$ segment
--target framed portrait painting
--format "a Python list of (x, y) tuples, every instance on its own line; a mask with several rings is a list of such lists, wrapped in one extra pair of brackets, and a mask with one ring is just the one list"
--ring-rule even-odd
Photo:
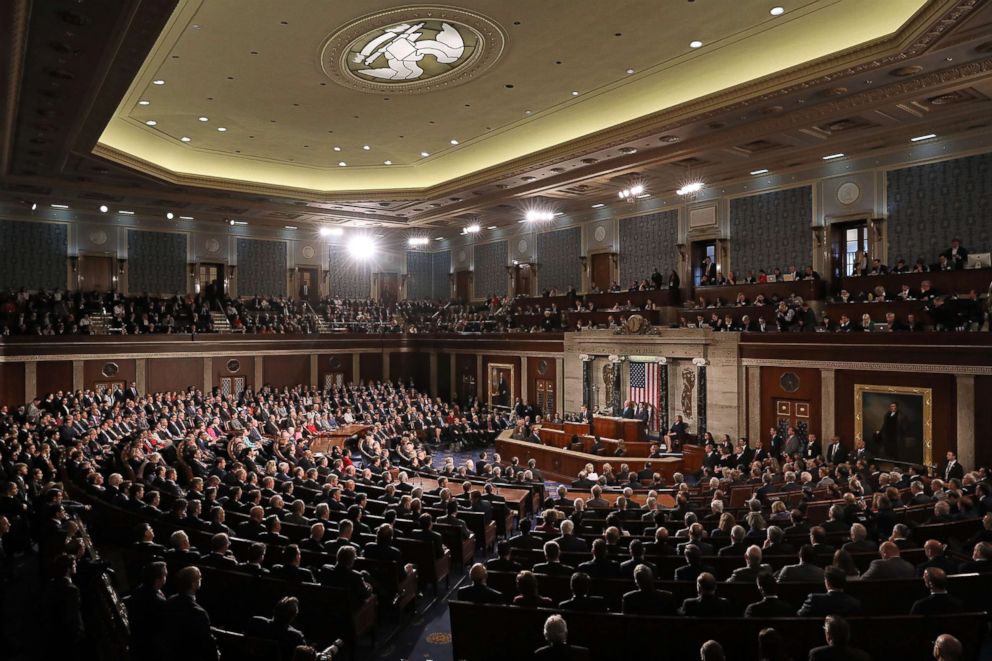
[(497, 407), (509, 408), (513, 405), (515, 397), (514, 388), (514, 366), (510, 364), (504, 364), (490, 363), (488, 369), (488, 403), (490, 408)]
[(927, 388), (901, 387), (855, 384), (855, 440), (864, 440), (868, 452), (875, 458), (928, 466), (932, 465), (932, 390)]

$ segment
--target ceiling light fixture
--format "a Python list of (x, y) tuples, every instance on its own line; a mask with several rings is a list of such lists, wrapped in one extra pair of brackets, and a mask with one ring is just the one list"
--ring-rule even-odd
[(107, 205), (100, 205), (99, 210), (102, 213), (107, 213), (109, 209)]
[(843, 157), (846, 155), (843, 153), (834, 153), (836, 154), (832, 154), (822, 157), (822, 160), (831, 160)]
[(581, 93), (578, 91), (572, 91), (571, 94), (573, 96), (577, 96)]
[(778, 16), (782, 15), (786, 10), (780, 6), (776, 6), (771, 8), (769, 13), (773, 16)]
[(386, 166), (392, 165), (392, 161), (390, 160), (386, 160), (385, 162), (384, 160), (384, 165), (388, 165)]
[(911, 142), (918, 142), (931, 139), (937, 137), (935, 133), (927, 134), (911, 138)]
[(191, 141), (191, 138), (187, 136), (183, 136), (180, 138), (181, 142), (187, 143)]
[(426, 237), (408, 237), (408, 245), (411, 247), (415, 247), (424, 246), (429, 243), (429, 239)]
[(359, 235), (351, 239), (347, 245), (347, 249), (352, 258), (358, 260), (366, 260), (372, 257), (376, 249), (376, 245), (372, 237)]
[(166, 218), (169, 220), (173, 220), (175, 216), (174, 216), (173, 212), (167, 212), (166, 214)]
[(343, 229), (339, 227), (321, 227), (319, 231), (320, 235), (325, 237), (328, 236), (339, 236), (343, 234)]
[(456, 139), (451, 139), (450, 142), (451, 145), (458, 145), (459, 143), (460, 142)]
[(341, 151), (341, 147), (339, 146), (334, 146), (332, 151), (339, 152)]
[(497, 228), (497, 226), (493, 225), (487, 227), (487, 230), (496, 230)]
[(644, 193), (644, 186), (641, 184), (635, 184), (618, 192), (619, 199), (629, 202), (631, 202), (638, 196)]
[(287, 225), (283, 227), (288, 230), (298, 230), (298, 227), (296, 226)]
[(525, 222), (545, 222), (553, 220), (555, 216), (554, 212), (535, 209), (531, 209), (526, 212), (525, 217)]
[(158, 79), (153, 81), (153, 84), (156, 85), (160, 86), (164, 85), (166, 81), (163, 79)]
[(762, 169), (758, 169), (750, 172), (751, 175), (759, 175), (768, 173), (769, 171), (770, 170), (764, 168)]
[(37, 210), (37, 203), (32, 203), (31, 207), (31, 211), (33, 211)]
[(646, 193), (637, 196), (637, 199), (646, 199), (651, 197), (652, 196), (648, 193)]
[(478, 224), (471, 224), (463, 229), (463, 234), (475, 234), (481, 232), (481, 226)]
[(704, 186), (704, 183), (700, 181), (693, 181), (685, 184), (675, 192), (681, 196), (687, 196), (694, 195), (702, 190)]
[(420, 153), (421, 157), (427, 157), (431, 155), (428, 152), (424, 151), (423, 151)]
[(209, 120), (209, 118), (205, 116), (199, 116), (198, 119), (198, 121), (203, 122), (208, 122)]
[(125, 210), (119, 210), (118, 213), (122, 215), (126, 215), (131, 216), (135, 215), (135, 211)]
[(228, 129), (225, 127), (218, 127), (217, 130), (219, 132), (226, 132)]
[(337, 162), (339, 167), (346, 167), (347, 165), (348, 164), (344, 161)]
[(444, 237), (435, 237), (434, 241), (440, 241), (444, 240)]
[(633, 68), (629, 68), (625, 70), (628, 75), (630, 75), (636, 72), (635, 71)]
[(146, 106), (150, 105), (150, 101), (146, 100), (140, 100), (138, 103), (138, 105), (142, 106)]
[(148, 120), (144, 123), (148, 126), (152, 126), (152, 127), (157, 125), (157, 121), (155, 120)]
[(69, 205), (63, 204), (50, 204), (51, 208), (64, 210), (69, 208)]
[(182, 220), (189, 221), (193, 221), (194, 219), (194, 217), (190, 216), (180, 216), (179, 219)]
[(371, 148), (371, 146), (369, 145), (363, 145), (362, 149), (366, 151), (369, 151)]
[(703, 42), (702, 42), (698, 40), (695, 40), (690, 42), (689, 47), (695, 49), (699, 48), (703, 46)]
[(597, 204), (593, 204), (592, 207), (594, 209), (602, 208), (606, 206), (605, 203), (595, 203)]
[(232, 226), (238, 225), (241, 226), (246, 226), (248, 223), (245, 221), (241, 221), (234, 219), (229, 219), (228, 223)]

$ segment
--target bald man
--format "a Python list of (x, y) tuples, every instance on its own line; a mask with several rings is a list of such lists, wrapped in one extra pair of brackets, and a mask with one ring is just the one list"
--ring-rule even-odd
[(963, 647), (959, 640), (949, 634), (942, 634), (935, 641), (933, 652), (934, 659), (937, 661), (960, 661), (963, 654)]
[(917, 575), (913, 565), (900, 557), (900, 549), (894, 542), (886, 541), (881, 545), (879, 550), (881, 558), (872, 561), (869, 567), (862, 576), (862, 580), (892, 579), (913, 578)]
[(910, 615), (941, 615), (965, 612), (966, 608), (964, 602), (947, 593), (948, 580), (947, 575), (941, 568), (931, 567), (924, 571), (923, 579), (930, 595), (915, 602), (911, 608)]
[(470, 569), (469, 574), (472, 584), (458, 589), (458, 599), (461, 601), (466, 601), (485, 604), (489, 603), (494, 604), (504, 603), (505, 601), (501, 592), (487, 586), (487, 571), (485, 566), (481, 563), (476, 563)]

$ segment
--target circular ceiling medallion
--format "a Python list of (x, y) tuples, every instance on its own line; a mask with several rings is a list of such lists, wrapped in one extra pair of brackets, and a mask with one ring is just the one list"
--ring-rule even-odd
[(602, 225), (595, 227), (594, 233), (594, 237), (597, 242), (602, 242), (606, 237), (606, 228)]
[(220, 244), (218, 240), (214, 238), (208, 238), (205, 243), (205, 247), (207, 252), (212, 254), (217, 253), (220, 249)]
[(780, 386), (782, 390), (789, 393), (793, 393), (798, 391), (801, 383), (799, 376), (793, 372), (785, 372), (780, 377)]
[(92, 244), (97, 245), (104, 245), (107, 241), (108, 237), (105, 231), (101, 230), (93, 230), (89, 235), (89, 239)]
[(226, 367), (229, 373), (237, 373), (240, 369), (241, 365), (239, 360), (235, 359), (231, 359), (226, 363)]
[(101, 373), (104, 377), (110, 378), (116, 376), (119, 372), (119, 367), (116, 363), (112, 362), (106, 362), (102, 368)]
[(320, 53), (321, 66), (325, 74), (339, 84), (368, 93), (418, 93), (461, 84), (486, 70), (498, 60), (505, 46), (505, 33), (494, 21), (480, 14), (450, 7), (412, 6), (380, 12), (361, 18), (333, 34), (323, 43)]
[(528, 245), (526, 240), (521, 239), (517, 244), (517, 248), (519, 253), (524, 253), (528, 250)]
[(844, 205), (850, 205), (857, 201), (861, 195), (861, 189), (855, 182), (845, 182), (839, 186), (836, 192), (837, 200)]
[(302, 247), (301, 252), (304, 258), (309, 259), (313, 258), (315, 254), (315, 250), (313, 246), (307, 245)]

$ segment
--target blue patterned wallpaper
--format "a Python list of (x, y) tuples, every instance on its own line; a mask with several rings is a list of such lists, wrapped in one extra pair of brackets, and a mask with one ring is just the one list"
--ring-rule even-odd
[(537, 274), (538, 289), (542, 291), (553, 288), (566, 291), (571, 285), (580, 290), (582, 279), (581, 248), (581, 227), (543, 233), (537, 236), (537, 260), (539, 267)]
[(432, 299), (433, 253), (417, 251), (407, 251), (406, 255), (407, 265), (407, 298), (413, 300)]
[(784, 269), (792, 264), (801, 270), (812, 261), (812, 186), (800, 187), (730, 200), (730, 250), (731, 268), (738, 276), (745, 276), (750, 269), (757, 273), (761, 268), (770, 271), (777, 267)]
[(337, 297), (359, 299), (367, 299), (371, 297), (371, 276), (372, 270), (371, 263), (367, 261), (357, 261), (351, 258), (345, 245), (329, 245), (329, 291), (332, 296)]
[(924, 257), (928, 263), (936, 262), (938, 254), (950, 247), (951, 238), (959, 238), (969, 253), (992, 252), (992, 152), (980, 155), (896, 170), (887, 173), (888, 247), (888, 264), (893, 264), (901, 257), (911, 264), (919, 257)]
[(128, 252), (128, 289), (131, 294), (149, 293), (154, 294), (173, 294), (186, 292), (187, 235), (176, 233), (129, 230), (127, 234)]
[(287, 292), (288, 263), (287, 256), (287, 244), (282, 241), (272, 241), (237, 238), (237, 245), (237, 291), (240, 296), (285, 296)]
[(650, 277), (656, 267), (665, 277), (672, 270), (678, 268), (678, 210), (672, 210), (641, 216), (619, 220), (619, 256), (620, 286), (625, 288), (635, 281), (639, 281)]
[(0, 220), (0, 289), (45, 289), (66, 288), (68, 239), (67, 225), (59, 223), (37, 223)]
[(508, 246), (505, 240), (475, 246), (474, 275), (474, 298), (484, 298), (494, 294), (501, 296), (507, 295), (507, 274), (506, 267), (508, 263)]
[(451, 284), (450, 280), (451, 266), (451, 253), (449, 249), (446, 251), (436, 252), (432, 254), (432, 298), (438, 300), (446, 300), (450, 299), (451, 293)]

